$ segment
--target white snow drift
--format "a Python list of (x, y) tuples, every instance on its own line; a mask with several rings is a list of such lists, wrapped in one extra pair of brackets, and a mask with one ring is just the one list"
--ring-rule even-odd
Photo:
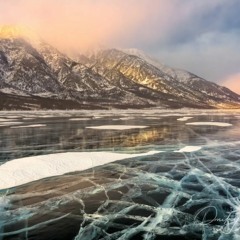
[(141, 129), (149, 127), (147, 126), (128, 125), (103, 125), (101, 126), (95, 126), (85, 127), (87, 128), (96, 129), (111, 130), (121, 130), (136, 129)]
[(202, 147), (198, 146), (186, 146), (182, 148), (179, 150), (174, 152), (193, 152), (201, 150)]
[(186, 121), (193, 118), (194, 117), (181, 117), (183, 118), (178, 118), (177, 121)]
[(45, 178), (47, 177), (60, 175), (71, 172), (80, 171), (112, 162), (129, 158), (136, 157), (152, 155), (161, 151), (149, 151), (151, 152), (136, 154), (126, 154), (110, 152), (72, 152), (53, 154), (37, 156), (22, 158), (13, 160), (5, 163), (0, 166), (0, 189), (8, 188), (24, 184), (33, 181)]
[(223, 122), (189, 122), (191, 123), (186, 123), (186, 125), (190, 125), (203, 126), (216, 126), (225, 127), (232, 126), (232, 124)]
[(15, 126), (10, 127), (12, 128), (33, 128), (46, 127), (46, 124), (34, 124), (32, 125)]

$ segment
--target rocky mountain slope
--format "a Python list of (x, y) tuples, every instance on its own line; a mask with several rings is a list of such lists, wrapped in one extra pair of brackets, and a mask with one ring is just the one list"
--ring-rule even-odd
[(202, 108), (233, 108), (240, 107), (240, 96), (226, 88), (217, 85), (188, 72), (167, 67), (148, 57), (142, 52), (130, 50), (119, 50), (115, 49), (101, 50), (94, 54), (87, 56), (81, 55), (77, 58), (73, 59), (63, 54), (28, 31), (18, 27), (5, 27), (0, 27), (0, 109), (78, 109), (85, 108), (96, 109), (116, 107), (117, 108), (137, 108), (150, 107), (173, 108), (187, 107)]

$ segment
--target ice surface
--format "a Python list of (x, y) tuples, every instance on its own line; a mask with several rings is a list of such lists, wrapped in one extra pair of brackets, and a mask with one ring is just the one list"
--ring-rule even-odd
[(12, 187), (36, 180), (43, 178), (64, 174), (69, 172), (80, 171), (115, 161), (133, 157), (137, 157), (156, 154), (160, 151), (151, 151), (150, 152), (137, 154), (126, 154), (107, 152), (73, 152), (54, 154), (38, 156), (23, 158), (10, 161), (0, 166), (0, 189), (3, 189)]
[(147, 126), (128, 125), (103, 125), (101, 126), (93, 126), (87, 127), (85, 128), (97, 129), (112, 130), (120, 130), (135, 129), (143, 129), (149, 127)]
[(157, 117), (149, 117), (151, 116), (147, 117), (147, 116), (143, 118), (146, 119), (152, 120), (150, 119), (155, 120), (159, 120), (161, 118)]
[[(0, 213), (3, 212), (4, 209), (8, 207), (9, 203), (9, 199), (5, 196), (0, 194)], [(1, 229), (1, 224), (0, 227)]]
[(1, 122), (1, 124), (0, 122), (1, 126), (5, 126), (18, 125), (23, 124), (23, 122), (15, 122), (10, 121), (6, 122)]
[(21, 117), (22, 116), (16, 116), (18, 115), (14, 116), (16, 115), (12, 115), (10, 116), (6, 116), (6, 118), (11, 119), (17, 119)]
[[(47, 121), (48, 127), (39, 129), (18, 131), (13, 129), (0, 128), (1, 158), (5, 162), (0, 168), (8, 163), (10, 173), (15, 170), (15, 176), (24, 179), (42, 170), (41, 166), (51, 173), (69, 169), (74, 172), (40, 179), (8, 190), (4, 197), (0, 211), (0, 240), (21, 239), (42, 240), (49, 239), (66, 240), (70, 239), (91, 240), (151, 240), (155, 239), (174, 240), (240, 240), (240, 234), (240, 126), (240, 119), (234, 116), (240, 113), (228, 111), (188, 110), (160, 110), (153, 109), (142, 112), (133, 110), (93, 111), (52, 112), (30, 113), (37, 118), (27, 124), (39, 124)], [(125, 119), (135, 126), (150, 126), (146, 128), (121, 131), (104, 131), (85, 129), (92, 126), (92, 121), (87, 121), (76, 124), (70, 122), (68, 118), (90, 118), (94, 116), (101, 116), (100, 120), (94, 119), (94, 125), (99, 126), (114, 124), (113, 119), (133, 117), (135, 119)], [(30, 157), (34, 160), (27, 164), (27, 158), (12, 167), (10, 163), (18, 161), (20, 157), (54, 152), (71, 151), (78, 155), (80, 150), (88, 153), (97, 152), (96, 161), (107, 164), (94, 166), (94, 159), (90, 156), (76, 159), (69, 155), (52, 155), (53, 161), (48, 156), (48, 160), (36, 161), (36, 157)], [(130, 157), (115, 161), (108, 162), (108, 157), (101, 156), (102, 151), (114, 154), (121, 151)], [(175, 119), (193, 116), (195, 122), (207, 124), (202, 126), (186, 125)], [(89, 169), (76, 172), (73, 167), (83, 161), (89, 164)], [(147, 152), (153, 149), (157, 153), (136, 157), (130, 153)], [(0, 182), (12, 180), (4, 171), (0, 171)], [(38, 115), (52, 115), (58, 119), (40, 119)], [(20, 112), (13, 115), (26, 118), (27, 113)], [(36, 166), (29, 174), (27, 170), (32, 164)], [(8, 113), (1, 112), (0, 117), (5, 118)]]

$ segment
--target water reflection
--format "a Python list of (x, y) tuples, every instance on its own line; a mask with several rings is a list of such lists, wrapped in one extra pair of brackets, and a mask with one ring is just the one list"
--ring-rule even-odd
[[(68, 121), (73, 117), (69, 113), (68, 117), (52, 117), (43, 116), (40, 118), (26, 119), (28, 120), (21, 119), (25, 125), (38, 124), (46, 124), (46, 126), (35, 128), (12, 128), (9, 126), (0, 127), (0, 161), (3, 162), (16, 158), (28, 156), (67, 151), (96, 150), (109, 149), (123, 151), (127, 148), (140, 148), (144, 146), (169, 148), (181, 145), (205, 145), (211, 140), (217, 140), (222, 138), (227, 131), (233, 137), (237, 138), (239, 136), (234, 134), (238, 126), (238, 119), (231, 116), (194, 116), (194, 121), (221, 121), (234, 123), (234, 127), (228, 128), (222, 128), (211, 126), (200, 127), (198, 126), (186, 126), (184, 122), (177, 121), (178, 116), (169, 116), (157, 118), (159, 116), (143, 117), (131, 117), (125, 118), (118, 116), (111, 117), (109, 116), (97, 118), (82, 116), (83, 120), (75, 121)], [(146, 125), (150, 127), (143, 129), (119, 130), (105, 130), (87, 129), (86, 126), (101, 125), (115, 125), (113, 124), (142, 125)]]

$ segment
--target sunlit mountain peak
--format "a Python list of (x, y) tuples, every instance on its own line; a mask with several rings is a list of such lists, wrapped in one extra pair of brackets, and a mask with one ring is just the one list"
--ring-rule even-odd
[(0, 38), (5, 39), (14, 38), (12, 39), (21, 38), (29, 40), (34, 41), (40, 40), (37, 34), (32, 30), (25, 26), (21, 25), (0, 25)]

